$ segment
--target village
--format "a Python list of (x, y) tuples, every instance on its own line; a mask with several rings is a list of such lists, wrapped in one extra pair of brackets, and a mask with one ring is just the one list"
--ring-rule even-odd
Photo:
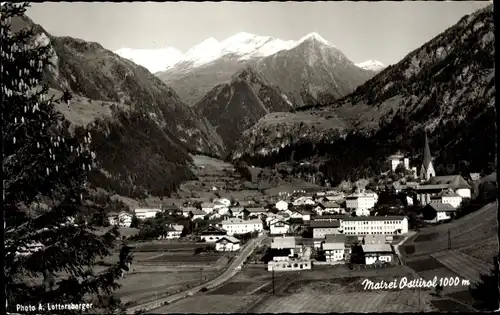
[[(157, 239), (172, 240), (184, 238), (212, 245), (216, 252), (238, 252), (247, 239), (266, 234), (269, 238), (265, 261), (268, 271), (290, 271), (311, 269), (316, 265), (351, 263), (362, 265), (387, 265), (399, 263), (398, 247), (411, 233), (411, 228), (418, 228), (413, 221), (434, 224), (451, 220), (459, 210), (464, 200), (471, 199), (471, 187), (461, 175), (436, 176), (428, 143), (426, 136), (423, 159), (418, 175), (416, 166), (410, 168), (410, 159), (399, 153), (387, 157), (392, 172), (403, 170), (412, 181), (396, 182), (390, 187), (376, 187), (377, 191), (359, 187), (348, 193), (333, 189), (312, 191), (298, 190), (291, 192), (279, 192), (257, 202), (253, 201), (240, 202), (231, 196), (214, 198), (208, 201), (154, 208), (136, 208), (133, 214), (126, 212), (112, 214), (109, 219), (111, 225), (117, 224), (123, 227), (131, 227), (134, 220), (140, 222), (153, 220), (159, 216), (176, 216), (190, 221), (189, 225), (168, 223)], [(409, 208), (414, 209), (418, 205), (417, 219), (408, 216)], [(393, 197), (382, 201), (378, 200), (381, 193)]]

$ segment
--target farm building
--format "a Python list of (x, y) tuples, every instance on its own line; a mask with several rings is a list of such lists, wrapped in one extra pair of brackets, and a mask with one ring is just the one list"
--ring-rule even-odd
[(290, 223), (280, 220), (272, 222), (269, 226), (270, 228), (270, 234), (272, 235), (287, 234), (291, 232), (291, 227)]
[(457, 211), (457, 209), (451, 205), (447, 203), (431, 203), (424, 207), (423, 212), (423, 220), (430, 222), (438, 222), (451, 219)]
[(213, 243), (227, 235), (227, 231), (219, 227), (212, 225), (211, 225), (206, 228), (198, 233), (198, 236), (203, 240), (208, 243)]
[(453, 208), (458, 208), (462, 202), (462, 197), (456, 193), (452, 191), (444, 191), (436, 195), (430, 197), (430, 204), (450, 204)]
[(201, 219), (205, 219), (204, 218), (206, 214), (205, 212), (199, 209), (195, 208), (193, 208), (189, 213), (189, 217), (191, 217), (191, 220)]
[(322, 247), (325, 253), (326, 259), (327, 262), (331, 262), (342, 261), (345, 259), (345, 248), (346, 236), (342, 234), (337, 234), (335, 235), (327, 235), (324, 243)]
[(137, 218), (143, 220), (150, 218), (154, 218), (158, 212), (159, 213), (163, 211), (162, 210), (157, 208), (138, 208), (134, 210), (134, 212)]
[(117, 225), (121, 227), (130, 227), (132, 220), (132, 215), (126, 212), (123, 211), (118, 214), (114, 214), (109, 217), (108, 218), (110, 225)]
[(278, 201), (275, 205), (276, 209), (278, 209), (280, 211), (287, 210), (288, 208), (288, 202), (282, 200)]
[(390, 235), (404, 234), (408, 233), (408, 218), (403, 216), (371, 216), (369, 217), (361, 217), (345, 218), (341, 220), (342, 230), (346, 235), (365, 235), (369, 234)]
[(166, 227), (166, 234), (165, 238), (168, 239), (176, 239), (180, 238), (184, 227), (183, 225), (175, 224), (168, 224)]
[(289, 209), (288, 212), (290, 216), (290, 218), (297, 219), (301, 219), (304, 221), (310, 221), (311, 219), (311, 213), (305, 210), (293, 210)]
[(240, 240), (234, 237), (230, 236), (224, 236), (215, 242), (217, 251), (238, 251), (240, 248)]
[(256, 231), (261, 232), (263, 229), (263, 225), (262, 220), (259, 219), (243, 220), (235, 218), (232, 218), (221, 222), (220, 225), (224, 230), (226, 230), (228, 235), (240, 234), (244, 234)]
[(393, 252), (392, 248), (390, 244), (363, 244), (362, 247), (365, 257), (365, 264), (368, 265), (373, 264), (377, 262), (385, 262), (390, 263), (393, 259)]
[(313, 238), (323, 238), (328, 234), (339, 234), (339, 231), (341, 224), (338, 220), (334, 220), (336, 221), (312, 221), (310, 224), (311, 229), (312, 227), (313, 233)]

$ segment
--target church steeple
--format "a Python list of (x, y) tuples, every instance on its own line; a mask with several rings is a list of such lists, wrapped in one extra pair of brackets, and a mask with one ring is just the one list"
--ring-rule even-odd
[(435, 176), (435, 173), (432, 162), (432, 158), (429, 145), (428, 140), (427, 132), (425, 132), (425, 141), (424, 148), (423, 163), (421, 168), (421, 172), (420, 176), (422, 179), (429, 180), (430, 178)]

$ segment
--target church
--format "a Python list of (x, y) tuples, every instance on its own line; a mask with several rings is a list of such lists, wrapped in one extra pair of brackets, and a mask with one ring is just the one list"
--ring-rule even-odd
[(423, 206), (431, 203), (435, 203), (438, 199), (442, 202), (447, 202), (447, 199), (442, 196), (448, 197), (452, 194), (455, 198), (459, 198), (458, 205), (456, 201), (452, 202), (454, 208), (458, 207), (463, 198), (471, 198), (471, 187), (461, 175), (436, 176), (435, 170), (432, 162), (432, 158), (428, 141), (427, 132), (425, 137), (423, 163), (422, 163), (419, 177), (424, 184), (419, 184), (416, 188), (417, 198)]

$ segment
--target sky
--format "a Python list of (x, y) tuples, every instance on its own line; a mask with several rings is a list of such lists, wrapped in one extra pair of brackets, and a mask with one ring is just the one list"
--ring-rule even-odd
[(239, 32), (245, 32), (263, 36), (270, 36), (284, 40), (297, 40), (308, 33), (316, 32), (339, 48), (350, 60), (356, 63), (371, 59), (380, 61), (386, 65), (397, 63), (407, 54), (425, 43), (457, 22), (462, 17), (490, 4), (490, 1), (445, 1), (361, 2), (323, 2), (169, 2), (89, 3), (76, 2), (57, 3), (53, 2), (33, 3), (26, 13), (35, 23), (39, 24), (54, 36), (69, 36), (99, 43), (104, 47), (113, 51), (122, 48), (147, 49), (174, 47), (184, 52), (211, 36), (220, 41)]

